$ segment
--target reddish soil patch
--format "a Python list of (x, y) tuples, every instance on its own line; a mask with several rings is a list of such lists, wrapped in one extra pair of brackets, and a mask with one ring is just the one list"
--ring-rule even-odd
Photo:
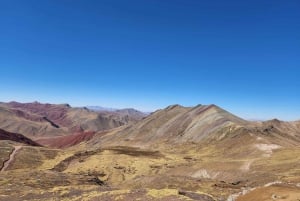
[(90, 132), (85, 132), (72, 134), (67, 136), (63, 136), (59, 137), (51, 138), (38, 139), (37, 142), (45, 146), (47, 146), (53, 148), (65, 148), (81, 143), (81, 142), (90, 140), (95, 134), (95, 132), (89, 131)]

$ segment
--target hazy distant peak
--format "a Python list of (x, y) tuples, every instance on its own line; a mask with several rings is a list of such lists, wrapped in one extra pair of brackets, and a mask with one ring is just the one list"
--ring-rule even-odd
[(126, 114), (124, 113), (131, 115), (139, 114), (140, 115), (147, 115), (145, 113), (140, 111), (133, 108), (126, 108), (124, 109), (120, 109), (114, 111), (116, 112), (123, 113)]
[(118, 109), (115, 111), (126, 111), (135, 112), (139, 112), (139, 111), (133, 108), (126, 108), (122, 109)]
[(118, 109), (114, 108), (111, 108), (99, 106), (84, 106), (90, 110), (95, 111), (114, 111)]

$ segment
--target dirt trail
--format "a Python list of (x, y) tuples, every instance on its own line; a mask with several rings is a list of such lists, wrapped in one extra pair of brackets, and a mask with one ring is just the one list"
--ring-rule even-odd
[(5, 161), (3, 166), (1, 170), (0, 171), (1, 172), (5, 171), (9, 166), (10, 164), (14, 159), (16, 154), (22, 147), (23, 146), (14, 146), (14, 150), (13, 151), (10, 155), (9, 160)]

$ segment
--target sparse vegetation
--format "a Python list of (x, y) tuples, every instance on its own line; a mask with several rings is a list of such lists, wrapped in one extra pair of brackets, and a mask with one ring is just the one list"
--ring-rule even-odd
[[(135, 124), (94, 135), (88, 142), (82, 143), (63, 149), (55, 149), (21, 144), (21, 149), (16, 153), (7, 170), (0, 174), (0, 200), (7, 200), (8, 195), (11, 200), (91, 200), (195, 200), (225, 200), (238, 197), (238, 201), (250, 200), (255, 197), (257, 193), (263, 196), (267, 196), (266, 200), (297, 198), (300, 180), (300, 150), (298, 141), (293, 139), (297, 134), (288, 130), (286, 134), (295, 136), (284, 140), (277, 132), (286, 126), (287, 122), (277, 122), (275, 126), (268, 130), (268, 136), (263, 133), (264, 125), (259, 129), (260, 123), (251, 123), (239, 119), (214, 106), (199, 106), (195, 108), (186, 108), (179, 106), (174, 106), (157, 112)], [(10, 141), (1, 141), (0, 156), (2, 161), (7, 160), (14, 147), (20, 144)], [(187, 115), (191, 119), (187, 122), (179, 124)], [(201, 128), (198, 132), (206, 132), (204, 135), (193, 130), (195, 126)], [(179, 126), (181, 134), (172, 132)], [(245, 196), (241, 196), (243, 192), (249, 192)], [(288, 192), (291, 197), (284, 197)], [(276, 183), (273, 181), (280, 181), (280, 185)]]

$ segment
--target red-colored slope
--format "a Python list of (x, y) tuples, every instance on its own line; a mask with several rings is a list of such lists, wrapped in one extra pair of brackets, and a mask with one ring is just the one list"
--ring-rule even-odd
[(53, 148), (65, 148), (81, 143), (81, 142), (90, 140), (95, 134), (95, 132), (81, 132), (83, 133), (78, 133), (66, 136), (58, 137), (54, 138), (50, 138), (38, 139), (37, 142), (45, 146), (47, 146)]
[(8, 140), (17, 142), (27, 144), (33, 146), (40, 146), (39, 144), (24, 136), (23, 135), (14, 133), (8, 132), (4, 130), (0, 129), (0, 140)]

